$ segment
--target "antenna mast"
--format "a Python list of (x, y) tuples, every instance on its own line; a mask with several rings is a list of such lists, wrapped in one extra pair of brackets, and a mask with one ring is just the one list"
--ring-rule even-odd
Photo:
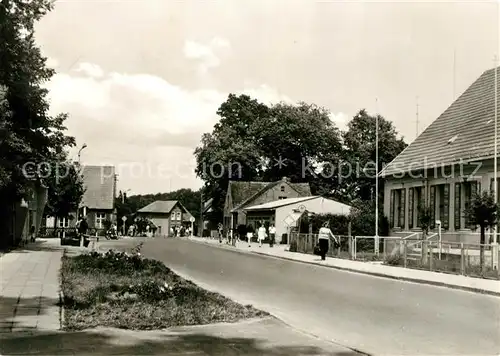
[(453, 101), (457, 100), (456, 99), (456, 50), (454, 47), (453, 56)]
[(419, 135), (419, 98), (417, 95), (416, 100), (416, 139)]

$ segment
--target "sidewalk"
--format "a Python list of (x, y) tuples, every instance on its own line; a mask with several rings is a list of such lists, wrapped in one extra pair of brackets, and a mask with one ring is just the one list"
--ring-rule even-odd
[(43, 241), (39, 241), (26, 247), (14, 250), (1, 256), (0, 261), (0, 333), (4, 337), (6, 333), (21, 332), (31, 332), (43, 330), (60, 330), (60, 309), (58, 305), (60, 301), (59, 290), (59, 272), (61, 261), (62, 249), (51, 246), (46, 246)]
[[(298, 262), (313, 264), (354, 272), (407, 281), (459, 289), (475, 292), (500, 296), (500, 281), (469, 277), (465, 276), (426, 271), (392, 266), (383, 265), (379, 262), (364, 262), (333, 258), (328, 258), (323, 262), (318, 256), (286, 251), (284, 245), (276, 245), (272, 248), (268, 245), (264, 245), (260, 248), (257, 243), (252, 243), (250, 248), (246, 242), (237, 242), (236, 249), (241, 252), (251, 253), (255, 253)], [(191, 237), (187, 238), (197, 242), (211, 244), (223, 248), (235, 249), (236, 248), (223, 242), (222, 244), (217, 240), (208, 238)]]

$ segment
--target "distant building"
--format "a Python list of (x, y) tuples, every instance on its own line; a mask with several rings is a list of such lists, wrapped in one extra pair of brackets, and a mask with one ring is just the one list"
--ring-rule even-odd
[(485, 72), (457, 99), (412, 143), (381, 171), (380, 176), (385, 179), (384, 192), (384, 214), (389, 218), (392, 235), (407, 236), (412, 233), (421, 231), (419, 219), (419, 206), (428, 206), (432, 212), (431, 230), (435, 232), (437, 228), (437, 220), (441, 222), (443, 233), (442, 237), (445, 241), (479, 243), (479, 234), (475, 227), (464, 215), (464, 210), (469, 206), (473, 193), (493, 189), (495, 168), (494, 163), (495, 74), (493, 69)]
[(82, 167), (83, 182), (85, 190), (78, 212), (71, 213), (68, 218), (61, 218), (56, 221), (54, 217), (48, 217), (46, 223), (47, 227), (65, 228), (74, 226), (77, 220), (77, 216), (86, 216), (90, 229), (94, 229), (102, 233), (105, 227), (105, 221), (116, 222), (116, 211), (115, 207), (116, 187), (116, 175), (114, 166), (97, 166), (87, 165)]
[(137, 216), (139, 217), (148, 218), (158, 228), (157, 235), (169, 235), (170, 229), (176, 226), (182, 226), (189, 227), (191, 224), (190, 219), (194, 217), (192, 215), (178, 200), (172, 200), (162, 201), (158, 200), (148, 205), (137, 211)]
[(320, 196), (312, 196), (308, 197), (289, 198), (243, 208), (246, 213), (247, 225), (252, 226), (256, 230), (261, 222), (267, 225), (273, 224), (276, 229), (276, 243), (282, 242), (283, 234), (289, 234), (292, 229), (296, 227), (299, 219), (305, 212), (317, 214), (324, 214), (347, 215), (351, 214), (352, 207), (334, 200), (324, 198)]
[(224, 227), (227, 229), (236, 229), (238, 225), (246, 225), (247, 223), (245, 208), (254, 205), (263, 204), (277, 200), (281, 200), (290, 198), (307, 197), (311, 196), (311, 192), (309, 183), (291, 183), (285, 176), (283, 179), (274, 182), (236, 181), (231, 181), (228, 186), (224, 207)]
[(35, 236), (39, 232), (48, 195), (48, 190), (41, 180), (37, 179), (34, 179), (29, 187), (30, 194), (29, 199), (20, 201), (10, 209), (10, 225), (7, 229), (7, 236), (0, 236), (0, 247), (17, 246), (20, 241), (28, 242), (30, 238), (30, 232), (32, 225), (35, 229)]

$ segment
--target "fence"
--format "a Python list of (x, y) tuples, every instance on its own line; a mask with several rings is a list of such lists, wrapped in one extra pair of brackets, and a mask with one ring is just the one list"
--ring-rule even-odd
[[(328, 256), (332, 257), (362, 261), (379, 261), (389, 265), (440, 272), (492, 279), (500, 279), (498, 268), (494, 268), (495, 263), (500, 260), (500, 250), (489, 244), (468, 244), (452, 242), (436, 241), (437, 235), (431, 235), (427, 239), (391, 237), (379, 237), (378, 254), (375, 247), (375, 236), (369, 236), (336, 236), (340, 241), (340, 246), (329, 250)], [(318, 241), (318, 234), (302, 234), (292, 233), (290, 237), (290, 251), (312, 254)], [(481, 249), (483, 253), (481, 259)]]
[(469, 244), (453, 242), (447, 242), (433, 241), (432, 239), (420, 240), (404, 239), (400, 241), (400, 247), (397, 252), (392, 254), (386, 261), (387, 264), (432, 271), (464, 275), (474, 277), (479, 277), (491, 279), (500, 279), (499, 269), (495, 267), (495, 262), (498, 263), (500, 256), (499, 250), (495, 245), (489, 244)]

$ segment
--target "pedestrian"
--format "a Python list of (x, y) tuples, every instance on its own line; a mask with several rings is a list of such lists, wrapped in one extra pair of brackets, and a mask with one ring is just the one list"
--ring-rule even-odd
[(269, 241), (270, 247), (274, 247), (273, 246), (275, 242), (275, 239), (276, 229), (272, 223), (269, 228)]
[(31, 242), (35, 242), (35, 230), (36, 230), (34, 225), (32, 225), (30, 229), (30, 240)]
[(329, 227), (329, 221), (326, 221), (320, 229), (319, 231), (318, 238), (319, 249), (320, 249), (321, 260), (326, 260), (326, 254), (328, 253), (329, 247), (330, 238), (332, 238), (337, 244), (337, 239), (333, 234)]
[(267, 236), (266, 229), (263, 223), (261, 223), (261, 225), (258, 231), (258, 235), (259, 247), (262, 247), (262, 243), (263, 241)]
[(251, 247), (251, 243), (253, 236), (253, 227), (250, 225), (248, 225), (246, 231), (246, 236), (248, 244), (248, 247)]
[(88, 225), (86, 217), (82, 217), (82, 218), (78, 225), (78, 232), (80, 236), (81, 241), (81, 245), (87, 247), (88, 245), (87, 237)]
[(223, 226), (220, 222), (218, 226), (219, 244), (220, 243), (222, 243), (223, 233)]

